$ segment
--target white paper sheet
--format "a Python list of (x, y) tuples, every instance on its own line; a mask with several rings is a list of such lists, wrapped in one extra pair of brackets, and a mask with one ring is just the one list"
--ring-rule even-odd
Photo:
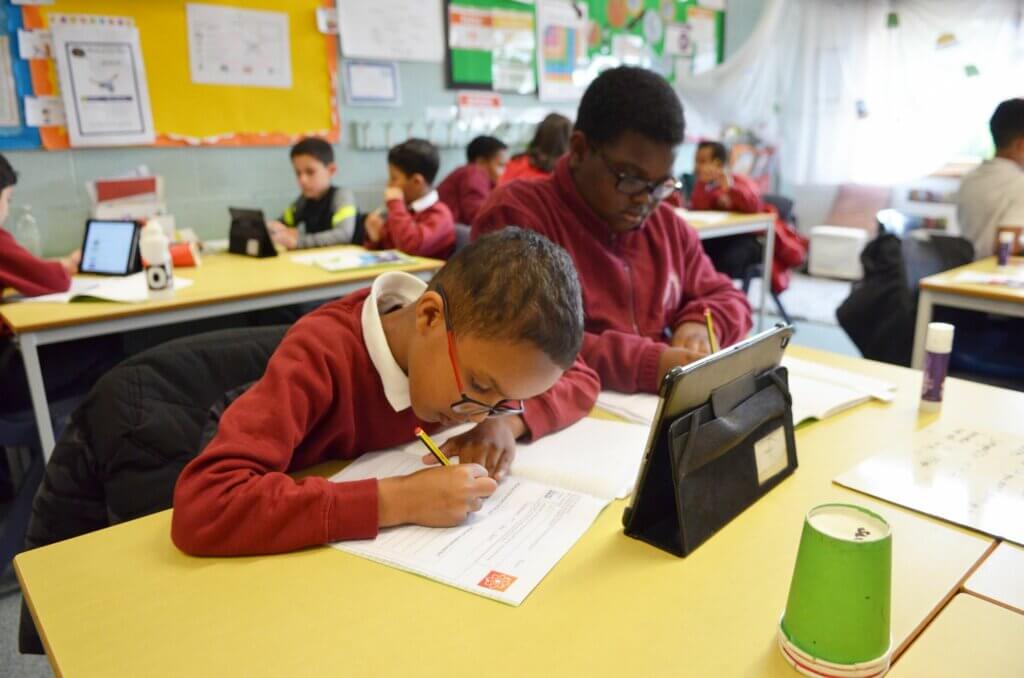
[(989, 273), (974, 271), (963, 271), (957, 274), (954, 280), (960, 283), (1002, 286), (1014, 288), (1024, 288), (1024, 266), (1017, 266), (1013, 267), (1007, 267), (1006, 270), (994, 273)]
[(347, 105), (396, 106), (401, 105), (401, 93), (398, 67), (396, 62), (389, 62), (354, 60), (346, 60), (343, 64), (344, 93)]
[(515, 11), (494, 10), (492, 14), (494, 45), (492, 52), (492, 83), (495, 91), (508, 91), (523, 94), (533, 93), (536, 89), (534, 62), (536, 46), (534, 18), (532, 13)]
[(11, 127), (18, 127), (21, 123), (13, 69), (8, 35), (0, 35), (0, 126)]
[(193, 83), (290, 89), (292, 85), (292, 72), (290, 52), (289, 15), (284, 12), (245, 9), (216, 5), (189, 3), (187, 9), (190, 73)]
[(444, 58), (444, 35), (442, 2), (437, 0), (337, 0), (341, 50), (345, 57), (409, 61), (442, 62)]
[(707, 225), (713, 225), (727, 220), (732, 214), (728, 212), (718, 211), (706, 211), (688, 210), (677, 208), (676, 213), (689, 223)]
[(27, 60), (38, 59), (48, 59), (53, 58), (53, 40), (51, 31), (44, 29), (27, 30), (19, 28), (18, 32), (19, 54), (20, 58)]
[(836, 483), (860, 492), (997, 537), (1024, 544), (1024, 437), (938, 424), (916, 435), (912, 449), (896, 447), (881, 451), (835, 479)]
[(146, 73), (137, 29), (129, 18), (52, 14), (50, 18), (56, 63), (67, 117), (67, 125), (70, 142), (73, 147), (151, 144), (155, 138)]
[[(22, 303), (68, 303), (73, 301), (86, 299), (126, 303), (140, 303), (148, 301), (148, 291), (144, 273), (138, 273), (128, 276), (99, 279), (73, 276), (70, 289), (66, 292), (17, 299)], [(192, 285), (194, 281), (175, 275), (174, 286), (176, 290), (182, 290)]]
[(330, 272), (334, 272), (357, 269), (382, 267), (410, 263), (414, 260), (410, 257), (395, 250), (373, 251), (365, 251), (361, 249), (353, 249), (334, 252), (310, 252), (292, 256), (292, 262), (300, 264), (314, 266)]
[[(591, 525), (608, 502), (591, 496), (536, 483), (513, 476), (503, 481), (481, 509), (460, 526), (448, 528), (409, 526), (382, 529), (377, 539), (333, 543), (335, 548), (422, 575), (464, 590), (518, 606)], [(331, 480), (339, 481), (410, 474), (424, 467), (415, 456), (396, 451), (363, 456)]]
[(24, 98), (26, 126), (36, 127), (65, 125), (67, 121), (63, 102), (59, 96), (27, 96)]

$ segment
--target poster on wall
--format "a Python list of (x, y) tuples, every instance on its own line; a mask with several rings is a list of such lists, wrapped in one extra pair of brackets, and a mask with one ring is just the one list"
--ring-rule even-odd
[(289, 18), (287, 13), (245, 9), (216, 5), (189, 3), (186, 8), (191, 82), (202, 84), (263, 87), (287, 89), (292, 88), (292, 71), (290, 53)]
[(146, 73), (137, 29), (130, 18), (93, 15), (69, 15), (51, 14), (50, 18), (58, 76), (67, 119), (67, 127), (70, 143), (72, 147), (152, 144), (155, 138)]
[(701, 7), (690, 6), (687, 13), (687, 21), (690, 39), (693, 44), (693, 74), (696, 75), (712, 69), (717, 65), (718, 57), (717, 28), (717, 16), (715, 11)]
[(587, 86), (587, 29), (588, 25), (587, 6), (581, 3), (573, 3), (562, 0), (538, 0), (536, 6), (537, 24), (539, 96), (541, 101), (577, 101)]
[(16, 91), (15, 79), (11, 55), (10, 38), (6, 35), (0, 35), (0, 126), (9, 127), (18, 127), (21, 123), (18, 106), (18, 99)]
[(521, 94), (529, 94), (536, 90), (534, 67), (534, 56), (536, 49), (535, 28), (533, 15), (527, 12), (495, 10), (492, 14), (492, 30), (494, 42), (492, 53), (492, 76), (493, 88), (497, 91), (513, 92)]
[(337, 0), (338, 16), (341, 49), (344, 57), (407, 61), (442, 62), (444, 58), (444, 30), (441, 0)]

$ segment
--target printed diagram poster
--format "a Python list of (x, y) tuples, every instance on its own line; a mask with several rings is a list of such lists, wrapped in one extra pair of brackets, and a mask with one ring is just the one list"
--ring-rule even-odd
[(192, 81), (199, 84), (228, 85), (290, 89), (292, 85), (292, 71), (290, 53), (289, 18), (287, 13), (244, 9), (206, 4), (188, 3), (187, 16), (190, 71)]
[(151, 144), (155, 139), (146, 74), (141, 51), (138, 31), (130, 19), (92, 15), (51, 15), (50, 19), (61, 92), (65, 108), (70, 143), (73, 147)]
[(587, 84), (586, 77), (587, 6), (580, 3), (572, 3), (555, 0), (537, 0), (537, 37), (539, 44), (538, 52), (539, 98), (543, 101), (575, 101), (580, 98)]
[(492, 81), (494, 90), (529, 94), (536, 90), (534, 73), (535, 31), (533, 14), (527, 12), (495, 10), (492, 15), (492, 27), (494, 46), (492, 52)]

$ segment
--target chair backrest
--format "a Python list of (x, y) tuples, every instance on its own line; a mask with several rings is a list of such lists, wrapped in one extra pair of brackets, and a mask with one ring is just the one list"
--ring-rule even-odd
[(761, 199), (775, 208), (780, 218), (785, 222), (796, 223), (796, 218), (793, 212), (794, 203), (792, 199), (786, 197), (778, 194), (764, 194)]
[(924, 231), (915, 231), (909, 236), (902, 239), (902, 250), (907, 286), (915, 296), (922, 278), (972, 262), (974, 257), (974, 248), (971, 242), (962, 237)]
[(471, 228), (468, 224), (455, 223), (456, 239), (455, 252), (459, 251), (469, 244), (471, 237)]

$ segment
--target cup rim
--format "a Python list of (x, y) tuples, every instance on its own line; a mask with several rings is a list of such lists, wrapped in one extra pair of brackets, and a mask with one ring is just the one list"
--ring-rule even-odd
[(872, 660), (850, 664), (842, 664), (828, 661), (814, 656), (798, 647), (789, 639), (782, 626), (783, 614), (777, 627), (777, 638), (780, 649), (786, 661), (798, 671), (803, 674), (817, 678), (874, 678), (882, 676), (889, 670), (893, 648), (893, 641), (891, 633), (888, 647), (882, 655)]
[(845, 502), (828, 502), (811, 507), (804, 516), (804, 522), (818, 533), (823, 534), (831, 539), (835, 539), (843, 542), (856, 543), (852, 540), (839, 538), (828, 534), (815, 527), (811, 521), (811, 517), (818, 511), (824, 509), (837, 507), (847, 509), (852, 509), (868, 515), (881, 522), (886, 527), (886, 534), (878, 539), (872, 540), (872, 542), (881, 542), (892, 537), (892, 526), (881, 514), (859, 505)]

